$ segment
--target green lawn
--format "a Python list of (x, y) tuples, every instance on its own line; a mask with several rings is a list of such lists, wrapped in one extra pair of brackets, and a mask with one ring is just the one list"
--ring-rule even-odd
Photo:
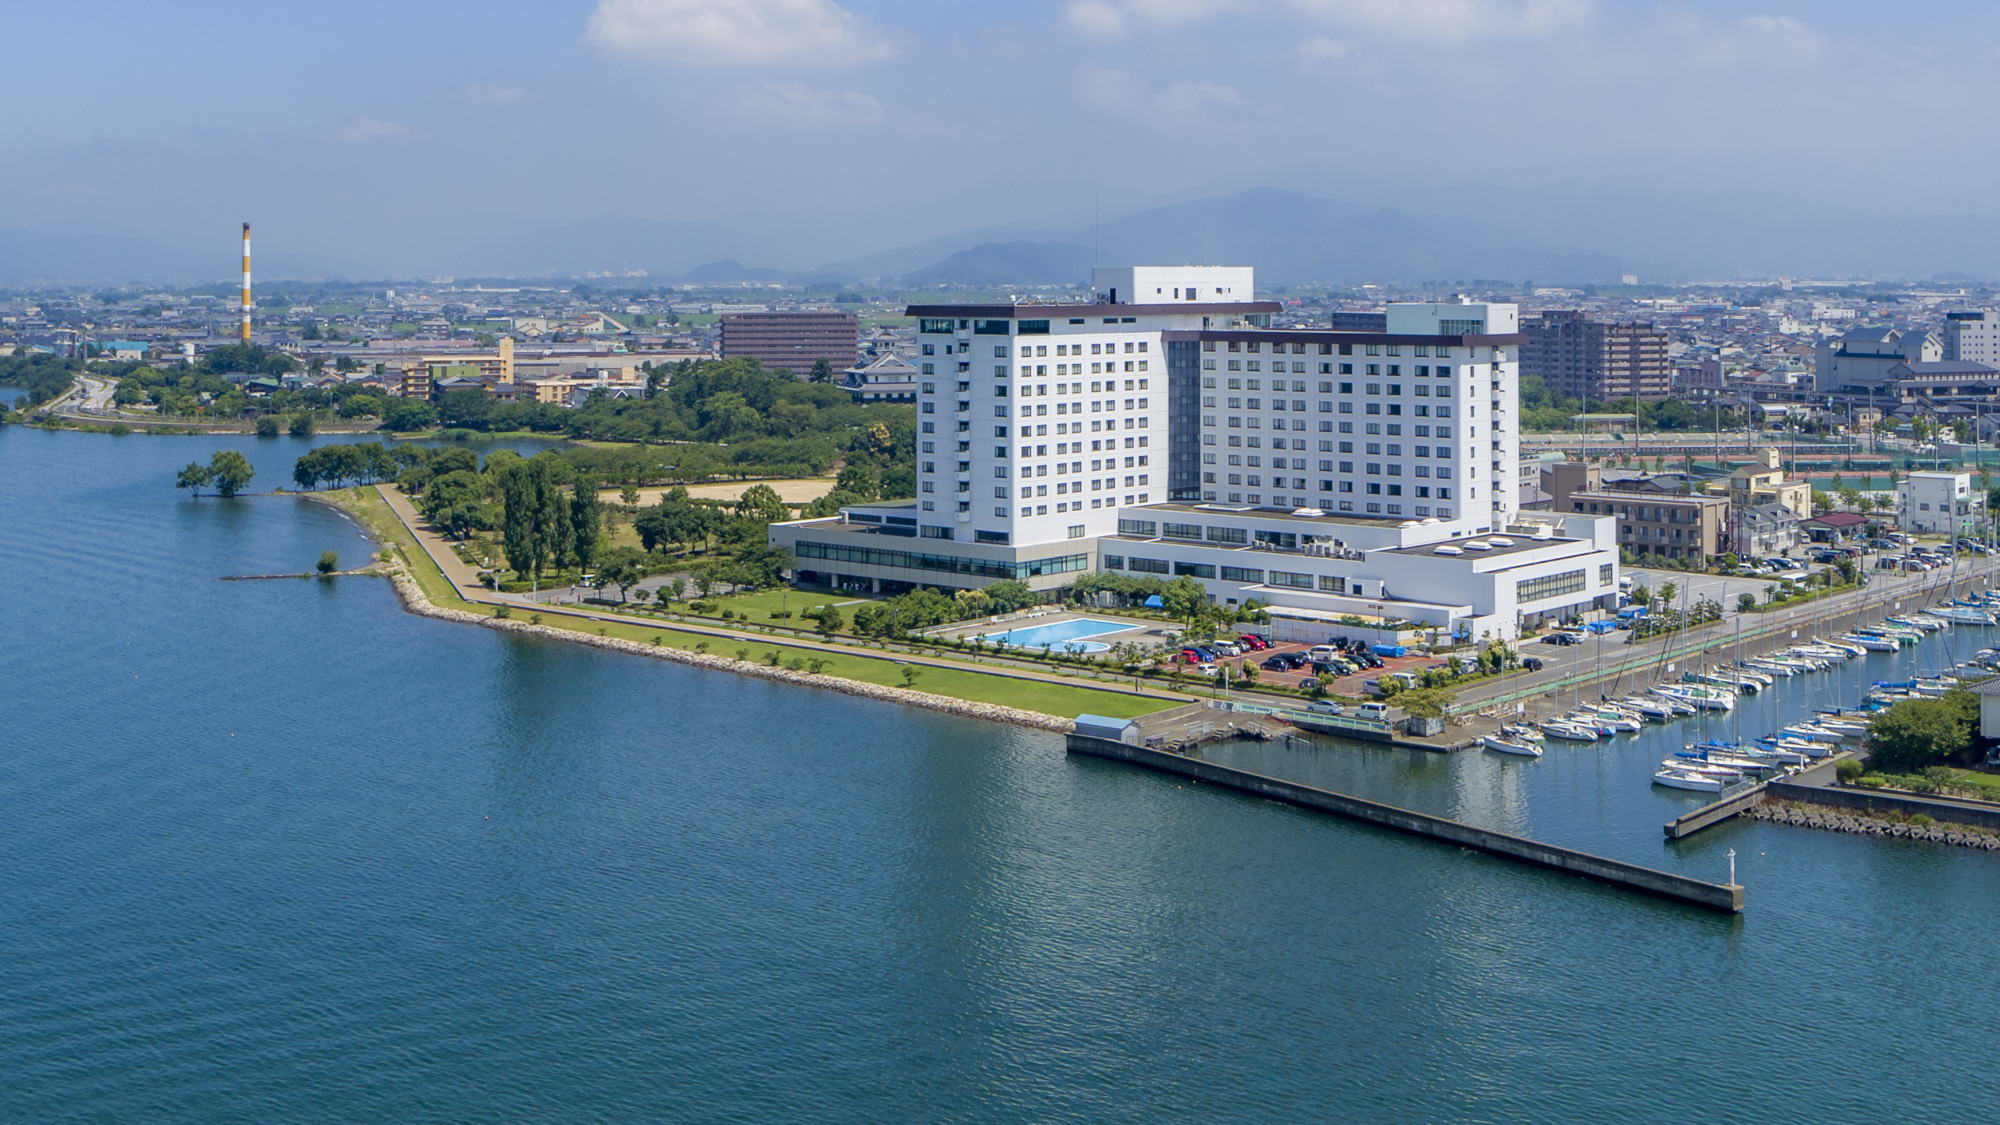
[[(812, 623), (804, 618), (807, 612), (829, 604), (842, 606), (842, 614), (850, 623), (855, 606), (844, 603), (874, 600), (862, 595), (779, 589), (720, 596), (707, 600), (715, 603), (714, 615), (726, 608), (759, 624), (779, 624), (811, 629)], [(790, 619), (774, 618), (773, 613), (789, 610)], [(688, 612), (686, 601), (676, 604), (677, 611)]]
[[(1180, 705), (1182, 701), (1148, 698), (1086, 688), (1013, 679), (975, 668), (910, 667), (917, 668), (916, 690), (970, 701), (992, 703), (1067, 718), (1086, 712), (1126, 719)], [(543, 625), (730, 657), (740, 649), (750, 649), (749, 659), (764, 663), (768, 652), (778, 652), (782, 663), (795, 657), (824, 659), (826, 675), (890, 686), (904, 686), (903, 667), (893, 659), (845, 653), (820, 653), (760, 637), (741, 643), (642, 622), (602, 621), (550, 610), (537, 614), (516, 608), (511, 612), (517, 620), (539, 616)], [(408, 562), (410, 572), (429, 600), (444, 607), (492, 617), (495, 607), (464, 602), (373, 488), (354, 488), (320, 493), (360, 519), (386, 548)], [(767, 591), (723, 600), (741, 611), (747, 604), (754, 618), (778, 607), (784, 591)], [(803, 598), (810, 605), (850, 599), (839, 595), (817, 595), (791, 591), (794, 614)]]
[[(1179, 705), (1181, 701), (1155, 699), (1065, 685), (1013, 679), (982, 670), (909, 665), (917, 669), (916, 690), (966, 700), (998, 704), (1068, 718), (1084, 712), (1119, 717), (1134, 717)], [(551, 611), (540, 614), (542, 624), (650, 644), (656, 642), (665, 646), (730, 657), (747, 648), (749, 660), (768, 664), (767, 653), (778, 652), (783, 663), (794, 657), (824, 659), (824, 675), (890, 686), (904, 686), (903, 669), (893, 658), (811, 651), (768, 638), (752, 637), (746, 643), (681, 631), (667, 625), (600, 621)]]

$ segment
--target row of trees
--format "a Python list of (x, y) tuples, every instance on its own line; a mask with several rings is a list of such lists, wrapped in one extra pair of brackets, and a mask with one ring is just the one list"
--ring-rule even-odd
[(546, 569), (572, 566), (587, 571), (597, 559), (602, 517), (595, 480), (587, 476), (575, 477), (567, 493), (548, 459), (538, 457), (508, 466), (500, 475), (501, 543), (509, 566), (518, 573), (538, 579)]
[(1561, 395), (1550, 389), (1542, 376), (1523, 374), (1520, 379), (1520, 409), (1521, 427), (1524, 432), (1558, 432), (1568, 430), (1575, 415), (1586, 413), (1625, 413), (1637, 415), (1639, 428), (1645, 432), (1705, 430), (1719, 426), (1723, 429), (1734, 429), (1744, 424), (1741, 416), (1733, 410), (1698, 409), (1677, 399), (1642, 402), (1632, 398), (1603, 401), (1585, 401)]
[(978, 590), (962, 590), (949, 595), (933, 589), (919, 589), (901, 596), (856, 607), (853, 619), (854, 631), (865, 636), (888, 637), (903, 636), (946, 623), (1013, 611), (1035, 604), (1041, 600), (1023, 582), (1004, 580)]
[(22, 407), (30, 407), (55, 398), (69, 390), (81, 365), (77, 360), (59, 358), (53, 355), (35, 353), (0, 357), (0, 384), (23, 388), (25, 393), (21, 401)]

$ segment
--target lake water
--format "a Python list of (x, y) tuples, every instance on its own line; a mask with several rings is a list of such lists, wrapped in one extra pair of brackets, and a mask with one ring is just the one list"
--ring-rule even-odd
[(247, 451), (265, 484), (284, 480), (304, 440), (0, 433), (0, 685), (6, 713), (0, 783), (0, 1122), (699, 1121), (1959, 1121), (1991, 1118), (1992, 936), (2000, 927), (2000, 863), (1985, 855), (1745, 823), (1666, 849), (1658, 823), (1683, 805), (1629, 776), (1656, 751), (1628, 742), (1521, 762), (1324, 748), (1288, 752), (1292, 769), (1363, 791), (1711, 877), (1737, 848), (1751, 908), (1741, 920), (1718, 917), (1102, 762), (1067, 760), (1056, 737), (408, 616), (379, 580), (217, 582), (218, 575), (306, 569), (327, 548), (359, 560), (368, 545), (337, 513), (288, 498), (190, 499), (170, 487), (175, 467), (226, 445)]

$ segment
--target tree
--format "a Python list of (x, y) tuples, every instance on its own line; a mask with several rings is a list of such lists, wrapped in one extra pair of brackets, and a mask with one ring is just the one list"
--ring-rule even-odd
[(640, 492), (634, 484), (627, 482), (620, 490), (620, 498), (622, 503), (628, 506), (636, 506), (640, 498)]
[(790, 518), (790, 510), (776, 491), (768, 485), (760, 483), (751, 486), (744, 491), (737, 503), (736, 511), (739, 517), (752, 519), (765, 524), (783, 521)]
[(327, 550), (322, 553), (317, 562), (317, 572), (322, 575), (331, 575), (339, 569), (338, 555), (335, 551)]
[(1875, 766), (1892, 772), (1910, 772), (1960, 756), (1972, 745), (1973, 731), (1978, 718), (1978, 699), (1970, 691), (1954, 690), (1939, 698), (1906, 700), (1895, 704), (1871, 720), (1869, 732), (1870, 759)]
[(1745, 613), (1752, 611), (1757, 603), (1756, 595), (1746, 592), (1739, 595), (1737, 603), (1739, 613)]
[(294, 437), (312, 437), (316, 431), (316, 422), (314, 416), (308, 411), (295, 414), (291, 419), (289, 425), (289, 434)]
[(579, 568), (588, 571), (596, 557), (602, 517), (600, 500), (594, 478), (585, 475), (578, 478), (574, 487), (570, 510), (571, 532), (571, 552)]
[(1678, 592), (1677, 584), (1671, 581), (1665, 583), (1659, 588), (1657, 597), (1660, 604), (1660, 609), (1664, 612), (1670, 609), (1672, 603)]
[(243, 454), (234, 450), (222, 450), (214, 454), (208, 467), (209, 473), (219, 495), (226, 498), (234, 496), (254, 478), (255, 470)]
[(213, 472), (211, 468), (198, 462), (191, 462), (177, 474), (175, 487), (189, 489), (194, 496), (199, 496), (201, 489), (209, 485), (213, 480)]
[(405, 432), (429, 429), (437, 424), (437, 410), (429, 403), (421, 400), (404, 398), (389, 398), (384, 404), (381, 411), (383, 420), (381, 428), (388, 431)]
[[(1443, 687), (1425, 687), (1400, 692), (1395, 698), (1398, 706), (1409, 716), (1419, 718), (1442, 718), (1455, 702), (1455, 692)], [(1383, 686), (1396, 681), (1385, 679)]]
[(1169, 615), (1190, 625), (1208, 600), (1206, 589), (1196, 579), (1182, 575), (1166, 585), (1161, 594), (1164, 609)]
[(260, 437), (277, 437), (281, 431), (279, 419), (273, 415), (265, 415), (258, 418), (255, 427), (256, 434)]
[(821, 358), (815, 360), (810, 370), (809, 382), (820, 384), (832, 383), (834, 378), (832, 369), (828, 360)]

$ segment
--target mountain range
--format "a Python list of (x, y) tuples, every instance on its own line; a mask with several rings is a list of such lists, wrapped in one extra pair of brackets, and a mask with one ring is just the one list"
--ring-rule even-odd
[[(1737, 206), (1709, 206), (1593, 185), (1564, 185), (1541, 191), (1380, 184), (1352, 189), (1376, 198), (1364, 204), (1286, 188), (1259, 187), (1166, 203), (1091, 224), (985, 225), (830, 261), (805, 256), (853, 235), (827, 227), (814, 237), (774, 230), (748, 231), (708, 220), (594, 218), (485, 236), (404, 277), (435, 274), (493, 277), (643, 277), (651, 282), (877, 282), (915, 287), (1074, 284), (1087, 280), (1090, 264), (1199, 262), (1255, 265), (1261, 283), (1413, 283), (1478, 279), (1502, 282), (1601, 283), (1632, 272), (1647, 280), (1776, 276), (1983, 277), (2000, 258), (2000, 225), (1967, 216), (1892, 217), (1809, 213), (1780, 199), (1741, 200)], [(204, 242), (198, 251), (174, 242), (111, 234), (46, 234), (0, 228), (0, 283), (218, 280), (232, 276), (233, 256)], [(263, 244), (257, 271), (262, 278), (381, 278), (395, 271)]]

